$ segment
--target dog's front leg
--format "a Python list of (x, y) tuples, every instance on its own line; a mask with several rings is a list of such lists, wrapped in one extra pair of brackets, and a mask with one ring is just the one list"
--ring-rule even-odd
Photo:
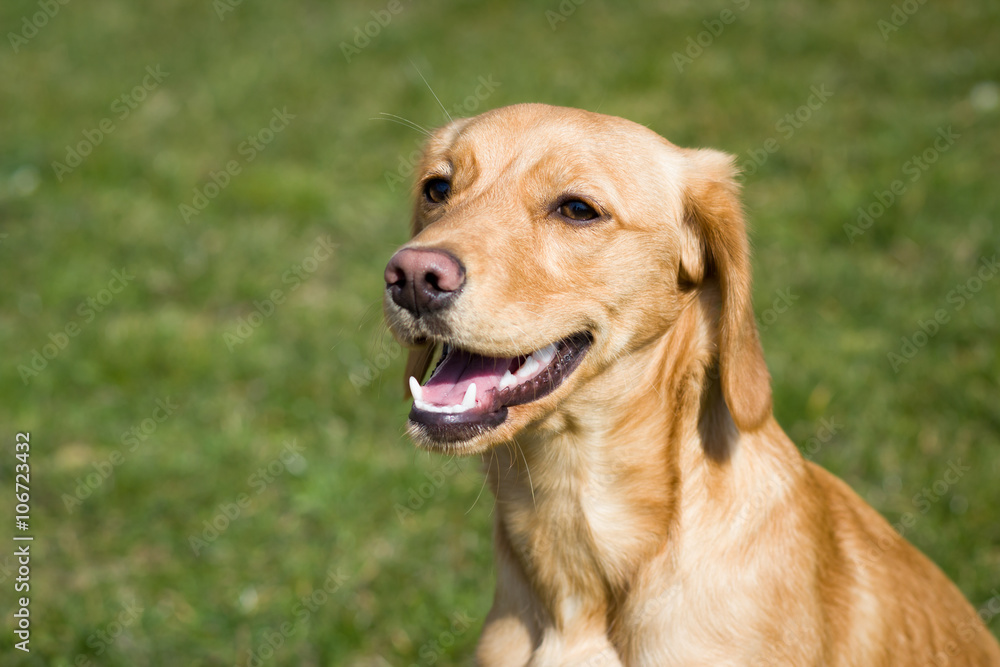
[(563, 638), (553, 635), (546, 638), (533, 655), (527, 667), (622, 667), (622, 663), (616, 649), (603, 637), (592, 637), (581, 643), (575, 641), (571, 646), (567, 646)]
[(494, 531), (495, 559), (497, 570), (497, 581), (493, 605), (485, 621), (476, 654), (477, 664), (483, 667), (524, 667), (529, 664), (534, 648), (540, 640), (540, 605), (526, 580), (523, 572), (511, 553), (507, 539), (499, 524)]
[(569, 641), (554, 628), (543, 630), (541, 642), (536, 644), (528, 623), (516, 615), (493, 614), (498, 610), (495, 604), (485, 624), (477, 651), (477, 663), (482, 667), (623, 667), (617, 652), (605, 637), (593, 636), (583, 640)]
[(530, 631), (519, 617), (508, 615), (495, 615), (492, 610), (484, 626), (476, 652), (476, 664), (482, 667), (526, 667), (531, 659), (533, 645)]
[(595, 628), (568, 627), (559, 629), (530, 585), (518, 559), (512, 553), (507, 536), (501, 525), (497, 525), (494, 535), (497, 581), (494, 602), (485, 622), (476, 653), (477, 664), (483, 667), (621, 667), (620, 658), (603, 631)]

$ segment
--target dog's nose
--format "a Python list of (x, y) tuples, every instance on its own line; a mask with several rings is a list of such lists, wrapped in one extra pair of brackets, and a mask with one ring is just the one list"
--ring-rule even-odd
[(458, 260), (446, 251), (433, 249), (411, 249), (399, 250), (389, 261), (384, 274), (387, 289), (394, 302), (416, 316), (444, 308), (457, 296), (465, 282), (465, 272)]

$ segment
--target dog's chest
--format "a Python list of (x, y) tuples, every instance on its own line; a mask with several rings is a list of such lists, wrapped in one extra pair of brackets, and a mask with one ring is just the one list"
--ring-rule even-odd
[(562, 483), (501, 497), (505, 525), (512, 548), (518, 557), (532, 586), (542, 597), (553, 614), (561, 616), (569, 623), (574, 616), (605, 611), (620, 591), (626, 590), (639, 564), (664, 542), (667, 528), (663, 516), (643, 507), (611, 488), (602, 480), (566, 476)]

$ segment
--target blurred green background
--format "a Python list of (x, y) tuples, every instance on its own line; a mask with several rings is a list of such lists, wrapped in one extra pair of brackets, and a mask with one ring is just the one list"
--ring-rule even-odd
[(996, 2), (917, 3), (710, 1), (615, 5), (597, 0), (527, 3), (424, 2), (72, 2), (15, 0), (0, 7), (5, 42), (0, 49), (0, 296), (1, 538), (14, 545), (14, 433), (31, 432), (31, 654), (14, 650), (14, 547), (0, 549), (0, 663), (21, 665), (466, 665), (491, 599), (490, 498), (476, 462), (417, 453), (403, 435), (402, 356), (381, 324), (383, 264), (406, 237), (410, 161), (423, 136), (383, 113), (433, 128), (445, 121), (434, 94), (454, 117), (526, 100), (573, 106), (631, 118), (685, 146), (713, 146), (739, 156), (755, 251), (755, 299), (781, 423), (805, 452), (846, 480), (945, 570), (978, 608), (1000, 592), (1000, 402), (997, 397), (1000, 279), (997, 275), (1000, 138), (1000, 8)]

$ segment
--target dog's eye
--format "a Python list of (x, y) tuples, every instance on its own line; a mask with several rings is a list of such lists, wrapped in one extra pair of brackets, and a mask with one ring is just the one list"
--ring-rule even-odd
[(450, 193), (450, 183), (446, 180), (439, 178), (434, 178), (426, 182), (424, 186), (424, 195), (427, 200), (432, 203), (443, 203), (448, 197)]
[(592, 206), (580, 200), (570, 200), (563, 203), (559, 206), (558, 211), (564, 217), (574, 221), (584, 222), (591, 221), (599, 217), (599, 215)]

